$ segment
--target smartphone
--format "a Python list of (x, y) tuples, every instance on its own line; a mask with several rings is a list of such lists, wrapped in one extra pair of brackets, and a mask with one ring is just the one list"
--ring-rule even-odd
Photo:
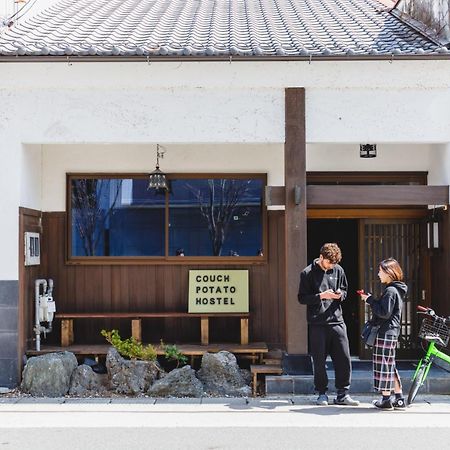
[(361, 290), (357, 290), (356, 293), (359, 295), (365, 294), (364, 290), (362, 288)]

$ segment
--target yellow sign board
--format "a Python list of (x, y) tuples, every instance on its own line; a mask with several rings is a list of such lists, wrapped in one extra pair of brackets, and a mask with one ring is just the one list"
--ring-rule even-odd
[(242, 313), (249, 312), (248, 270), (189, 270), (189, 288), (188, 313)]

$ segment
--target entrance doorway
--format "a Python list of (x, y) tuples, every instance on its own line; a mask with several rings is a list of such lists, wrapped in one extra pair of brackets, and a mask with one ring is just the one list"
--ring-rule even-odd
[(308, 264), (318, 257), (320, 247), (326, 242), (335, 242), (340, 246), (343, 256), (341, 264), (346, 273), (349, 285), (348, 296), (343, 305), (344, 320), (347, 326), (351, 355), (366, 359), (371, 358), (371, 351), (363, 345), (360, 336), (362, 325), (369, 316), (371, 310), (361, 302), (355, 290), (362, 288), (378, 297), (382, 291), (382, 286), (377, 277), (379, 261), (392, 255), (399, 261), (404, 271), (408, 292), (403, 308), (401, 330), (397, 352), (397, 358), (408, 358), (415, 357), (417, 353), (417, 334), (416, 305), (424, 302), (427, 294), (430, 290), (428, 273), (429, 267), (429, 257), (424, 250), (424, 224), (423, 215), (415, 217), (411, 212), (410, 217), (381, 219), (386, 213), (377, 210), (377, 218), (357, 217), (360, 212), (346, 219), (329, 218), (331, 210), (326, 211), (327, 217), (320, 217), (323, 212), (318, 212), (318, 217), (307, 219), (307, 250)]
[(343, 258), (340, 264), (345, 269), (349, 287), (347, 299), (342, 305), (345, 323), (346, 323), (350, 346), (351, 355), (359, 355), (360, 330), (361, 326), (359, 316), (359, 306), (360, 301), (355, 291), (361, 287), (359, 281), (359, 224), (357, 219), (309, 219), (307, 222), (307, 252), (308, 264), (318, 257), (321, 246), (327, 242), (334, 242), (338, 244), (342, 251)]

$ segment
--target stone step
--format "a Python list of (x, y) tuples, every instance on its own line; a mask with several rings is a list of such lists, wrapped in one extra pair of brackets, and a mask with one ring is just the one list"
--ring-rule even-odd
[[(283, 375), (277, 376), (267, 375), (265, 381), (266, 395), (291, 395), (314, 394), (314, 387), (313, 374), (310, 375)], [(450, 394), (450, 373), (438, 367), (432, 367), (422, 388), (418, 393), (437, 394)], [(353, 369), (352, 378), (351, 392), (355, 393), (374, 394), (371, 368), (360, 370), (365, 364), (358, 364), (359, 368)], [(399, 365), (399, 372), (403, 386), (403, 390), (406, 394), (409, 390), (414, 372), (414, 366), (407, 367), (407, 363)], [(334, 384), (335, 382), (334, 371), (327, 370), (329, 381), (329, 392), (335, 392)]]

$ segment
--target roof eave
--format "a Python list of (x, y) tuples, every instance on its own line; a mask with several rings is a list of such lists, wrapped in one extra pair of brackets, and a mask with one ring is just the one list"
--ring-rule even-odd
[(290, 61), (288, 62), (350, 61), (390, 61), (390, 62), (402, 60), (450, 60), (450, 53), (438, 54), (413, 55), (379, 55), (325, 56), (318, 55), (312, 56), (208, 56), (153, 56), (149, 57), (145, 56), (24, 56), (18, 56), (0, 55), (0, 63), (40, 63), (44, 62), (61, 63), (70, 63), (81, 62), (85, 63), (92, 62), (142, 62), (146, 63), (161, 62), (270, 62)]

